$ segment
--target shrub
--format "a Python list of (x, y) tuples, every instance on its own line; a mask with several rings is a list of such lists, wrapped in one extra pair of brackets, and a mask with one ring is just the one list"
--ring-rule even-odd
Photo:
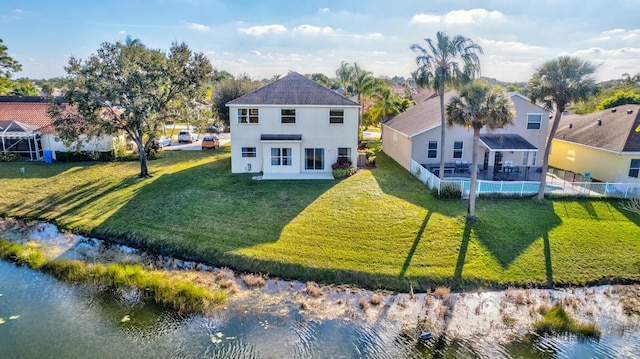
[(241, 278), (244, 283), (247, 287), (262, 287), (266, 285), (266, 281), (265, 280), (261, 275), (250, 274), (246, 274), (241, 276)]
[(374, 168), (376, 165), (376, 156), (370, 156), (372, 157), (367, 157), (366, 164), (365, 162), (366, 167), (370, 168)]
[(375, 294), (370, 297), (369, 302), (372, 305), (376, 306), (381, 304), (383, 299), (383, 298), (381, 295)]
[(439, 194), (439, 198), (444, 199), (458, 199), (462, 198), (462, 193), (460, 188), (454, 184), (448, 183), (443, 185), (442, 186)]
[(316, 284), (312, 282), (308, 282), (306, 287), (304, 291), (310, 296), (315, 298), (319, 297), (323, 295), (322, 289)]
[(548, 311), (544, 315), (543, 319), (535, 322), (534, 325), (536, 332), (540, 334), (576, 334), (583, 337), (600, 337), (600, 331), (594, 323), (589, 324), (576, 322), (564, 309), (561, 305), (555, 305)]
[(332, 173), (335, 179), (336, 178), (343, 178), (348, 177), (354, 174), (355, 170), (353, 166), (352, 165), (351, 161), (342, 161), (340, 162), (336, 162), (332, 164)]

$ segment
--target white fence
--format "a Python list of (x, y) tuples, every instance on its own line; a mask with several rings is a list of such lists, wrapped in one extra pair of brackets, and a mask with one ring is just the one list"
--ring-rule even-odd
[[(627, 198), (635, 198), (640, 197), (640, 183), (571, 182), (565, 181), (554, 176), (547, 176), (547, 181), (545, 191), (548, 195), (555, 196), (581, 196)], [(501, 194), (515, 196), (528, 196), (536, 194), (538, 191), (540, 183), (536, 181), (497, 181), (477, 180), (476, 195), (485, 194)], [(411, 162), (411, 173), (415, 175), (421, 182), (425, 184), (431, 189), (436, 188), (439, 194), (443, 187), (448, 186), (453, 188), (459, 190), (463, 198), (468, 198), (470, 179), (446, 179), (441, 180), (435, 175), (413, 160)]]

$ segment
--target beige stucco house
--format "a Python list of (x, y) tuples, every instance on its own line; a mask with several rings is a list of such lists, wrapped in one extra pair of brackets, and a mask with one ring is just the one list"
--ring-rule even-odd
[(232, 173), (262, 173), (262, 179), (333, 179), (331, 165), (340, 160), (347, 160), (356, 163), (358, 139), (358, 112), (360, 105), (300, 74), (292, 72), (286, 76), (253, 92), (240, 97), (228, 103), (230, 118)]
[[(486, 128), (481, 129), (480, 145), (482, 153), (480, 159), (480, 178), (506, 180), (539, 180), (539, 173), (535, 170), (540, 167), (549, 126), (549, 112), (540, 106), (531, 104), (527, 98), (517, 93), (508, 93), (516, 112), (512, 125), (489, 132)], [(438, 96), (433, 95), (383, 124), (382, 150), (409, 171), (411, 167), (411, 159), (429, 169), (436, 169), (440, 162), (440, 132), (441, 120), (439, 100)], [(446, 128), (445, 141), (445, 176), (463, 176), (472, 160), (473, 131), (459, 126)], [(445, 94), (445, 106), (456, 93), (452, 91)]]
[(625, 105), (585, 115), (571, 114), (563, 115), (556, 134), (553, 139), (548, 165), (581, 174), (589, 173), (593, 179), (603, 181), (640, 183), (639, 177), (640, 167), (640, 105)]

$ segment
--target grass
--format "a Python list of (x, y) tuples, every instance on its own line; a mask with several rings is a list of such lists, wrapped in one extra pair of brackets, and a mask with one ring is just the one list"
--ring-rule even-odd
[(196, 284), (187, 278), (180, 278), (165, 272), (147, 270), (138, 265), (88, 263), (77, 260), (47, 260), (43, 252), (31, 242), (24, 245), (17, 244), (4, 240), (0, 240), (0, 258), (4, 258), (35, 269), (40, 269), (58, 279), (74, 284), (88, 284), (104, 289), (113, 291), (128, 290), (138, 290), (144, 297), (181, 312), (205, 312), (213, 305), (224, 303), (226, 299), (226, 292), (219, 290), (212, 290)]
[(230, 147), (224, 146), (217, 152), (183, 151), (165, 151), (160, 159), (149, 161), (150, 179), (137, 179), (138, 163), (0, 163), (0, 215), (53, 221), (70, 230), (238, 270), (315, 282), (356, 284), (362, 287), (409, 291), (410, 287), (423, 291), (441, 286), (453, 288), (570, 285), (640, 281), (640, 216), (623, 210), (616, 199), (548, 199), (541, 203), (528, 199), (477, 199), (477, 222), (465, 221), (467, 202), (462, 200), (438, 200), (414, 177), (383, 153), (377, 154), (377, 168), (365, 170), (341, 181), (255, 181), (250, 174), (230, 174)]
[(600, 331), (594, 323), (579, 323), (567, 313), (563, 307), (559, 305), (555, 305), (543, 315), (543, 319), (536, 321), (534, 324), (535, 331), (540, 334), (575, 334), (582, 337), (597, 338), (600, 336)]

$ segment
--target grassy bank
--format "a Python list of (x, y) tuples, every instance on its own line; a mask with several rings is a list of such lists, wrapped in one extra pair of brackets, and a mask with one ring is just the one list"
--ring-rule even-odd
[(166, 152), (164, 157), (149, 163), (153, 178), (137, 179), (138, 163), (65, 164), (21, 163), (0, 163), (0, 215), (51, 220), (65, 228), (121, 241), (241, 270), (266, 273), (277, 276), (332, 283), (353, 283), (370, 288), (381, 287), (394, 290), (425, 289), (443, 285), (455, 287), (491, 287), (513, 285), (574, 285), (615, 281), (640, 281), (640, 217), (620, 209), (617, 200), (579, 199), (556, 199), (538, 203), (528, 199), (478, 199), (477, 208), (478, 222), (465, 223), (466, 202), (459, 200), (438, 200), (420, 183), (383, 153), (378, 155), (377, 168), (363, 171), (342, 181), (254, 181), (249, 174), (231, 175), (229, 146), (213, 152), (185, 151)]
[(38, 246), (31, 243), (24, 245), (14, 243), (0, 239), (0, 257), (34, 269), (39, 269), (58, 279), (74, 284), (88, 284), (100, 289), (104, 289), (112, 291), (131, 290), (139, 291), (145, 298), (169, 307), (180, 312), (193, 312), (204, 313), (213, 305), (224, 303), (226, 299), (226, 293), (221, 290), (212, 291), (189, 280), (165, 272), (145, 270), (139, 265), (88, 263), (77, 260), (49, 260)]

